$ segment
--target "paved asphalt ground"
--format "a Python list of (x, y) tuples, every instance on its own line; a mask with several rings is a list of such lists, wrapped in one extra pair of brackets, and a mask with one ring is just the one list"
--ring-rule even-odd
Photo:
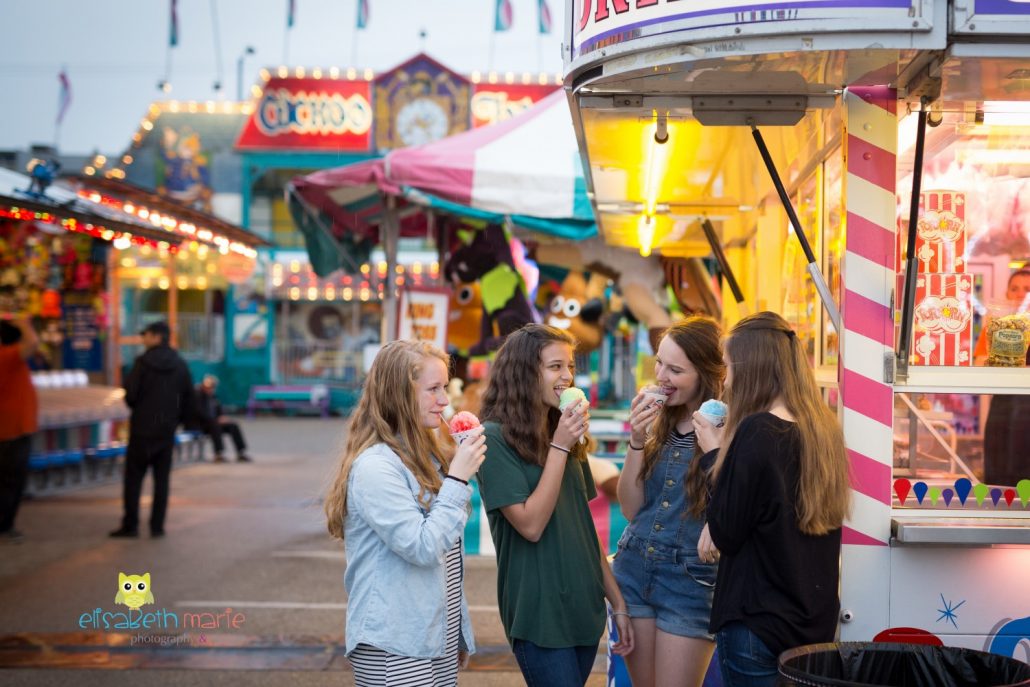
[[(327, 537), (320, 500), (334, 468), (345, 432), (342, 419), (263, 418), (242, 422), (254, 463), (184, 463), (173, 470), (166, 538), (134, 540), (111, 540), (106, 533), (120, 524), (121, 479), (41, 492), (23, 504), (16, 526), (27, 535), (20, 543), (0, 543), (0, 684), (49, 686), (152, 685), (191, 687), (227, 684), (258, 687), (269, 685), (353, 685), (353, 679), (342, 649), (346, 599), (341, 578), (345, 566), (342, 545)], [(466, 562), (466, 586), (479, 652), (458, 682), (465, 687), (524, 684), (503, 635), (496, 608), (496, 569), (493, 557), (471, 557)], [(143, 610), (166, 609), (181, 618), (187, 613), (222, 613), (230, 607), (239, 627), (218, 629), (114, 630), (80, 629), (80, 617), (100, 608), (106, 611), (126, 610), (114, 603), (119, 573), (150, 574), (155, 603)], [(603, 685), (604, 655), (599, 655), (589, 686)], [(149, 515), (151, 484), (145, 482), (141, 516), (144, 523)]]

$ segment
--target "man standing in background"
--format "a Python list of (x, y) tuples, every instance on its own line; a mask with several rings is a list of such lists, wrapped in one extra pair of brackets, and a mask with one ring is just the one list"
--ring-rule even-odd
[(28, 319), (15, 320), (0, 319), (0, 406), (0, 540), (15, 541), (22, 539), (22, 534), (14, 528), (15, 518), (28, 480), (31, 436), (38, 428), (38, 399), (27, 362), (38, 346), (38, 338)]
[(166, 322), (154, 322), (140, 332), (146, 350), (136, 360), (125, 382), (125, 402), (131, 409), (129, 442), (127, 449), (123, 489), (124, 513), (121, 527), (109, 533), (111, 537), (138, 537), (140, 491), (147, 469), (153, 467), (154, 493), (150, 522), (151, 537), (162, 537), (170, 487), (170, 476), (176, 430), (179, 424), (190, 420), (193, 410), (193, 388), (191, 375), (185, 362), (169, 344), (170, 330)]

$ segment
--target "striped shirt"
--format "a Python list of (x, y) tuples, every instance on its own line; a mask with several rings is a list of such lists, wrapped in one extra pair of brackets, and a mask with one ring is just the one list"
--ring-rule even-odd
[(448, 553), (445, 562), (446, 624), (445, 655), (432, 659), (407, 657), (391, 654), (368, 644), (359, 644), (349, 657), (353, 667), (356, 687), (379, 687), (385, 685), (392, 687), (455, 687), (457, 683), (458, 661), (461, 621), (461, 592), (463, 579), (462, 542), (460, 538)]

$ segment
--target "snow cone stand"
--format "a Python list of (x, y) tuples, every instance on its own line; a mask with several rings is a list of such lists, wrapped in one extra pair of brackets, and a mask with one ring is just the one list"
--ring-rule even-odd
[(715, 233), (725, 255), (723, 276), (737, 276), (740, 298), (724, 298), (725, 325), (750, 311), (771, 309), (787, 317), (805, 344), (828, 402), (839, 411), (851, 460), (854, 506), (843, 535), (840, 635), (842, 641), (890, 640), (942, 644), (1030, 660), (1030, 411), (1030, 370), (1026, 369), (1027, 305), (1018, 274), (1030, 257), (1030, 2), (924, 0), (756, 1), (573, 0), (566, 3), (565, 82), (600, 233), (611, 244), (670, 255), (708, 255), (705, 234)]

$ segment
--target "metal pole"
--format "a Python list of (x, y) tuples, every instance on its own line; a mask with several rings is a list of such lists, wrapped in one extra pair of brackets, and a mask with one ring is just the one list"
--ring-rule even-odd
[(710, 245), (710, 246), (738, 306), (738, 310), (743, 314), (747, 314), (747, 308), (744, 297), (730, 265), (727, 259), (713, 227), (709, 219), (706, 217), (701, 220), (701, 226)]
[(808, 270), (811, 277), (821, 298), (823, 305), (836, 331), (841, 332), (840, 314), (830, 292), (817, 263), (816, 258), (807, 239), (788, 195), (762, 136), (756, 126), (752, 122), (751, 127), (754, 139), (782, 204), (788, 216), (808, 261)]
[(925, 98), (921, 103), (917, 123), (917, 136), (914, 156), (912, 188), (911, 193), (907, 243), (907, 255), (905, 269), (905, 281), (902, 296), (903, 301), (900, 332), (896, 360), (896, 376), (901, 381), (906, 381), (909, 361), (914, 313), (915, 289), (918, 269), (915, 252), (921, 184), (927, 117)]
[(382, 227), (382, 243), (387, 265), (385, 279), (383, 285), (383, 301), (384, 343), (396, 340), (398, 333), (398, 302), (396, 284), (396, 271), (399, 231), (399, 221), (396, 209), (396, 197), (391, 194), (386, 195), (386, 212)]

